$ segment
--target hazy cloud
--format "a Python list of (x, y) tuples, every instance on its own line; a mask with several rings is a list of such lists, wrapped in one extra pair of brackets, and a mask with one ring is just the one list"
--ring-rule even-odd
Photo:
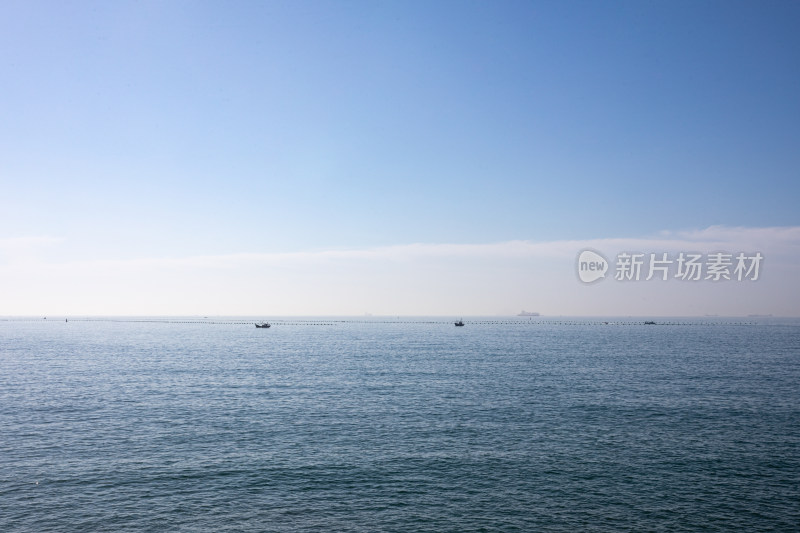
[[(521, 241), (481, 244), (410, 244), (358, 249), (337, 249), (291, 253), (254, 253), (60, 262), (27, 256), (24, 250), (60, 242), (54, 238), (40, 237), (0, 240), (0, 248), (8, 255), (20, 254), (26, 261), (7, 260), (0, 268), (0, 314), (76, 313), (89, 314), (358, 314), (368, 311), (377, 314), (488, 314), (517, 312), (523, 308), (550, 314), (724, 314), (751, 313), (800, 314), (800, 285), (795, 276), (795, 265), (800, 258), (800, 227), (752, 228), (715, 226), (699, 230), (666, 231), (654, 236), (537, 242)], [(763, 252), (766, 268), (759, 282), (721, 285), (709, 282), (622, 283), (609, 279), (588, 287), (578, 282), (574, 265), (579, 250), (592, 248), (612, 257), (621, 250), (647, 253), (691, 251)]]

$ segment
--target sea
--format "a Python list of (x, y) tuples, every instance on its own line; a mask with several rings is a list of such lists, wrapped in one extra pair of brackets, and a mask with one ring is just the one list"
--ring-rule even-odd
[[(800, 531), (800, 320), (771, 318), (673, 318), (647, 324), (637, 318), (464, 317), (464, 328), (442, 317), (10, 317), (0, 318), (0, 532), (357, 532)], [(270, 321), (272, 328), (254, 328), (259, 320)]]

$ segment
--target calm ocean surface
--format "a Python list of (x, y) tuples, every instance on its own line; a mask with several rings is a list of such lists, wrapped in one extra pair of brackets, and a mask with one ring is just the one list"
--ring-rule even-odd
[(274, 321), (271, 329), (256, 329), (250, 320), (216, 319), (217, 323), (180, 322), (70, 321), (0, 319), (0, 532), (172, 531), (469, 532), (476, 531), (800, 531), (800, 321), (763, 319), (684, 319), (676, 325), (644, 325), (628, 320), (485, 319), (466, 319), (462, 329), (443, 319), (317, 319)]

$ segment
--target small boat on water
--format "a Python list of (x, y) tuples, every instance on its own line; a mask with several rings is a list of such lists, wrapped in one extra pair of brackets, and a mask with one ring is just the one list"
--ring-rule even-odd
[(654, 325), (657, 323), (654, 321), (645, 321), (644, 324), (647, 325)]
[(465, 325), (462, 319), (458, 320), (460, 321), (455, 322), (455, 326), (460, 327)]
[(255, 323), (255, 327), (258, 328), (268, 328), (272, 326), (270, 324), (266, 322), (261, 322), (263, 323)]

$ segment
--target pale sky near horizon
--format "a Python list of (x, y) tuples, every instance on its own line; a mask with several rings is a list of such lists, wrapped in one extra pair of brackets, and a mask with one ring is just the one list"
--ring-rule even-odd
[[(800, 3), (791, 1), (557, 2), (398, 1), (230, 2), (172, 1), (66, 2), (6, 1), (0, 11), (0, 315), (77, 314), (501, 314), (526, 310), (568, 315), (638, 315), (767, 314), (800, 316), (800, 97)], [(621, 251), (764, 253), (762, 276), (758, 281), (606, 281), (583, 285), (575, 274), (576, 255), (587, 246), (612, 259)]]

